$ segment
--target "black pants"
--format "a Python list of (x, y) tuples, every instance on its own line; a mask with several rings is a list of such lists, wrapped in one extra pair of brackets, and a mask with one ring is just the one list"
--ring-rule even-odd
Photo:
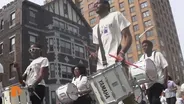
[(2, 98), (0, 96), (0, 104), (2, 104)]
[(160, 96), (163, 90), (164, 90), (164, 86), (163, 85), (159, 83), (156, 83), (148, 89), (148, 97), (150, 104), (161, 104), (160, 100)]
[(79, 97), (75, 102), (74, 100), (73, 104), (91, 104), (92, 99), (91, 98), (89, 95), (85, 95), (81, 97)]
[(38, 85), (35, 89), (36, 94), (42, 99), (40, 99), (34, 94), (33, 93), (30, 97), (30, 101), (31, 99), (32, 104), (42, 104), (43, 99), (45, 96), (45, 86), (41, 85)]
[(173, 98), (169, 98), (165, 99), (167, 100), (167, 104), (175, 104), (176, 102), (176, 97), (171, 97)]

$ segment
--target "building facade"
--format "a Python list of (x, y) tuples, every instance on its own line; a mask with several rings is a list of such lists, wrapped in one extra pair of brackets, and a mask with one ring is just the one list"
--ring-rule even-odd
[[(133, 38), (133, 43), (127, 55), (127, 60), (131, 62), (136, 62), (141, 56), (143, 52), (142, 53), (141, 44), (139, 43), (145, 39), (151, 40), (153, 42), (154, 46), (154, 50), (162, 52), (163, 54), (166, 58), (169, 64), (169, 74), (175, 79), (181, 79), (183, 82), (184, 80), (183, 74), (184, 70), (184, 63), (182, 54), (175, 25), (171, 9), (169, 2), (169, 0), (116, 0), (109, 0), (111, 7), (110, 12), (119, 11), (131, 22), (130, 30), (132, 34)], [(98, 23), (98, 16), (95, 12), (93, 6), (95, 4), (93, 4), (95, 0), (73, 0), (73, 2), (77, 5), (80, 10), (81, 8), (81, 12), (91, 27), (95, 26), (96, 23)], [(140, 39), (139, 36), (143, 33), (145, 33)]]
[(74, 65), (79, 64), (83, 64), (87, 67), (88, 73), (93, 73), (95, 70), (94, 66), (89, 63), (88, 52), (87, 45), (91, 49), (93, 49), (93, 46), (91, 38), (91, 28), (88, 24), (85, 19), (72, 1), (66, 0), (55, 0), (46, 4), (42, 6), (36, 4), (26, 0), (15, 0), (2, 8), (0, 12), (0, 28), (1, 26), (0, 35), (0, 60), (5, 70), (5, 74), (3, 77), (3, 83), (4, 87), (9, 86), (18, 82), (17, 78), (17, 74), (13, 67), (13, 62), (15, 61), (19, 63), (21, 68), (21, 72), (24, 72), (26, 68), (30, 63), (33, 60), (29, 54), (28, 50), (30, 46), (35, 43), (41, 44), (43, 49), (42, 54), (49, 59), (50, 64), (48, 74), (45, 79), (47, 87), (46, 92), (45, 104), (60, 104), (56, 96), (55, 92), (58, 87), (71, 81), (72, 77), (73, 77), (71, 69)]

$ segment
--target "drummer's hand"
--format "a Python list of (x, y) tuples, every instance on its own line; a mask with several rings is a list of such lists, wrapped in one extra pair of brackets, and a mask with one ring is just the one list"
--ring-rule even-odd
[(28, 85), (28, 91), (32, 93), (34, 90), (34, 86), (30, 85), (29, 87)]
[(125, 56), (124, 52), (122, 52), (120, 51), (117, 57), (117, 60), (115, 61), (121, 62), (119, 61), (124, 62), (125, 60)]

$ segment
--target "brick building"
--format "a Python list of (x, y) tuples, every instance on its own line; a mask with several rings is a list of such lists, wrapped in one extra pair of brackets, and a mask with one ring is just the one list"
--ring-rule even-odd
[[(184, 76), (183, 78), (184, 70), (184, 63), (181, 49), (173, 17), (169, 0), (109, 0), (109, 2), (111, 7), (110, 12), (118, 11), (122, 12), (124, 15), (132, 24), (130, 27), (131, 32), (133, 37), (133, 43), (127, 55), (127, 60), (131, 62), (135, 62), (139, 59), (142, 54), (142, 52), (141, 48), (140, 41), (147, 39), (152, 41), (154, 45), (154, 50), (161, 51), (168, 61), (169, 65), (169, 74), (175, 79), (180, 79), (184, 82)], [(91, 27), (95, 26), (96, 23), (98, 23), (98, 17), (97, 15), (93, 9), (93, 4), (95, 0), (73, 0), (73, 1), (81, 10), (81, 12), (91, 26)], [(139, 39), (139, 36), (145, 31), (146, 31), (144, 35)], [(150, 27), (155, 26), (152, 28)]]
[(86, 65), (89, 73), (95, 72), (88, 69), (95, 69), (93, 65), (90, 65), (88, 57), (88, 52), (85, 46), (85, 44), (93, 48), (91, 38), (91, 28), (81, 14), (72, 1), (68, 0), (56, 0), (41, 6), (26, 0), (16, 0), (3, 7), (0, 11), (0, 61), (4, 67), (5, 73), (3, 77), (3, 85), (8, 86), (17, 83), (17, 76), (12, 64), (15, 60), (19, 63), (23, 72), (32, 60), (29, 54), (28, 50), (31, 44), (36, 43), (40, 43), (43, 47), (43, 56), (48, 57), (50, 64), (49, 70), (49, 74), (46, 79), (47, 87), (47, 91), (46, 104), (58, 104), (56, 99), (55, 90), (61, 85), (71, 81), (72, 76), (71, 67), (79, 63)]

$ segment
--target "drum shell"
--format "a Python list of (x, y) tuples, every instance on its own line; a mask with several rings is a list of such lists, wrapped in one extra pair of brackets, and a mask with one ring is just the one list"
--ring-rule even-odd
[(11, 96), (12, 91), (11, 93), (11, 87), (9, 87), (5, 88), (5, 90), (3, 91), (2, 100), (2, 104), (31, 104), (30, 97), (30, 95), (28, 89), (23, 87), (20, 87), (21, 91), (21, 93), (20, 94), (16, 94), (18, 95), (14, 97)]
[(76, 86), (72, 83), (68, 83), (68, 84), (61, 86), (56, 90), (56, 94), (60, 102), (65, 104), (70, 103), (78, 99), (78, 94), (77, 96), (78, 91)]
[(93, 91), (99, 104), (116, 104), (120, 101), (126, 98), (133, 92), (128, 79), (128, 75), (127, 75), (124, 67), (122, 67), (121, 63), (117, 63), (113, 65), (96, 73), (91, 76), (90, 77), (90, 84)]
[(156, 81), (158, 76), (157, 75), (157, 71), (156, 67), (154, 63), (151, 59), (144, 59), (146, 60), (139, 61), (135, 63), (134, 64), (138, 66), (138, 68), (133, 66), (130, 66), (129, 70), (132, 77), (132, 78), (136, 80), (138, 84), (141, 84), (148, 83)]

